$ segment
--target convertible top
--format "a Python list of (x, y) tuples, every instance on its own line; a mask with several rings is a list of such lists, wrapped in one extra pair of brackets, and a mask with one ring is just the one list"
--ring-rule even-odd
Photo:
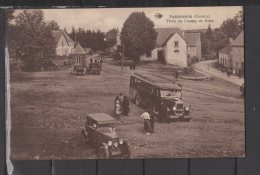
[(87, 117), (91, 118), (97, 122), (99, 124), (104, 124), (115, 123), (116, 121), (114, 118), (107, 114), (103, 113), (91, 113), (93, 114), (88, 114)]
[(157, 87), (165, 90), (167, 89), (182, 90), (181, 86), (180, 85), (175, 83), (171, 83), (171, 82), (160, 75), (160, 76), (150, 72), (140, 71), (136, 71), (133, 76), (136, 77), (137, 77), (143, 81), (153, 85)]

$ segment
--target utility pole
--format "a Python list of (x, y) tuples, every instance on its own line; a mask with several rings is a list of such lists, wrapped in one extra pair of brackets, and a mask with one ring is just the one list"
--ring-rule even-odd
[(122, 57), (121, 64), (122, 62), (121, 67), (121, 74), (123, 74), (123, 68), (124, 64), (123, 66), (124, 62), (124, 55), (125, 49), (125, 45), (123, 43), (123, 48)]

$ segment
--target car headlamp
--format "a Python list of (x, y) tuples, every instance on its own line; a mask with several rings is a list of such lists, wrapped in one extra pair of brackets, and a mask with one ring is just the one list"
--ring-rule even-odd
[(189, 111), (191, 106), (186, 106), (185, 109), (187, 111)]
[(173, 110), (175, 111), (176, 110), (176, 106), (173, 106)]
[(108, 141), (108, 146), (112, 146), (112, 141)]
[(178, 92), (176, 93), (177, 97), (181, 98), (182, 97), (182, 93), (180, 92)]
[(123, 144), (123, 140), (121, 138), (119, 141), (119, 144)]

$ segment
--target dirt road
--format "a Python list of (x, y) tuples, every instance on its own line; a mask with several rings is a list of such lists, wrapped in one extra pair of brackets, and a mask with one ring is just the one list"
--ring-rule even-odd
[[(11, 159), (77, 159), (96, 158), (94, 149), (90, 146), (84, 145), (80, 142), (80, 131), (84, 124), (86, 114), (94, 112), (105, 112), (111, 114), (113, 113), (113, 103), (116, 93), (121, 92), (124, 94), (128, 94), (130, 71), (124, 68), (124, 75), (120, 74), (121, 68), (117, 66), (110, 60), (104, 60), (103, 68), (101, 75), (71, 76), (69, 68), (50, 72), (16, 73), (11, 73), (11, 113), (12, 117), (11, 148)], [(244, 102), (220, 98), (184, 90), (183, 95), (183, 101), (187, 104), (191, 104), (193, 119), (189, 122), (183, 122), (155, 124), (155, 133), (147, 137), (143, 132), (143, 121), (139, 116), (144, 110), (131, 104), (131, 112), (128, 117), (122, 117), (116, 124), (116, 130), (119, 136), (128, 140), (132, 154), (132, 158), (171, 157), (194, 157), (243, 156), (245, 147), (244, 126)], [(239, 87), (225, 81), (216, 79), (212, 80), (201, 81), (179, 80), (182, 85), (188, 88), (202, 91), (213, 94), (217, 94), (234, 98), (240, 98)], [(136, 68), (150, 71), (166, 74), (163, 70), (168, 70), (160, 64), (152, 64), (144, 65)]]

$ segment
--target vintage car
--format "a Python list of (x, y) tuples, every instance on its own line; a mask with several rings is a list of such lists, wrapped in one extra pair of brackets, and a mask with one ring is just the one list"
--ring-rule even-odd
[(107, 114), (103, 113), (91, 113), (93, 114), (88, 114), (86, 118), (85, 128), (81, 130), (81, 138), (83, 143), (87, 143), (91, 145), (95, 148), (96, 148), (99, 158), (104, 159), (120, 157), (129, 158), (131, 154), (130, 151), (129, 147), (126, 141), (118, 137), (115, 131), (114, 124), (116, 121), (114, 118)]
[(89, 74), (96, 75), (100, 75), (101, 69), (100, 63), (91, 63), (90, 65), (89, 63), (89, 68), (87, 70), (88, 75)]
[(71, 74), (76, 75), (74, 76), (79, 75), (84, 75), (84, 66), (80, 64), (76, 64), (72, 66)]
[[(158, 119), (160, 121), (190, 121), (192, 117), (190, 114), (190, 110), (191, 106), (184, 106), (184, 102), (182, 100), (182, 89), (181, 85), (175, 83), (171, 83), (167, 81), (165, 81), (160, 77), (156, 77), (151, 74), (142, 74), (136, 71), (130, 78), (130, 84), (129, 93), (130, 99), (132, 99), (137, 106), (144, 106), (145, 108), (149, 108)], [(165, 116), (161, 117), (162, 112)]]

